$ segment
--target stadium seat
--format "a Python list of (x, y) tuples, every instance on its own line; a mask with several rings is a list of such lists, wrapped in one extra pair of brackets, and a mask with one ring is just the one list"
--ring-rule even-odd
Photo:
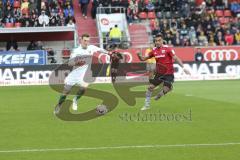
[(139, 18), (142, 19), (147, 19), (147, 13), (145, 12), (140, 12), (139, 14)]
[(155, 19), (156, 17), (155, 12), (148, 12), (148, 18), (151, 19)]
[(15, 25), (15, 27), (21, 27), (21, 23), (20, 22), (16, 22)]
[(230, 10), (224, 10), (224, 16), (227, 17), (232, 17), (232, 14)]
[(62, 51), (62, 55), (63, 59), (69, 59), (71, 53), (69, 49), (63, 49)]
[(148, 4), (149, 2), (149, 0), (144, 0), (144, 4)]
[(225, 20), (224, 21), (225, 18), (224, 17), (220, 17), (219, 19), (219, 23), (222, 24), (224, 24)]
[(230, 21), (229, 17), (225, 17), (224, 20), (224, 24), (231, 22)]
[(20, 8), (21, 6), (21, 5), (20, 1), (14, 1), (14, 8)]
[(5, 28), (13, 28), (14, 27), (14, 23), (5, 23)]
[(29, 9), (25, 9), (27, 8), (23, 9), (22, 8), (22, 12), (23, 16), (24, 14), (28, 15), (29, 13)]
[(154, 28), (155, 23), (155, 19), (151, 19), (150, 22), (150, 27), (152, 31)]
[(227, 17), (220, 17), (219, 19), (219, 23), (223, 25), (224, 24), (229, 23), (229, 18)]
[(216, 10), (215, 13), (217, 17), (223, 17), (223, 11), (221, 10)]
[(236, 17), (234, 18), (230, 18), (231, 22), (233, 23), (237, 23), (238, 22), (238, 18)]

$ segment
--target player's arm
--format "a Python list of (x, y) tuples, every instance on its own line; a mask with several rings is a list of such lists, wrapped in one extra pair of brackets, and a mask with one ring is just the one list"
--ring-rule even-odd
[[(95, 46), (93, 46), (94, 52), (97, 52), (105, 54), (108, 56), (109, 56), (113, 53), (102, 48)], [(102, 59), (100, 59), (100, 63), (103, 63)]]
[(72, 59), (69, 59), (68, 64), (70, 66), (75, 66), (75, 63), (74, 58), (70, 58)]
[(190, 71), (189, 71), (185, 68), (184, 67), (182, 60), (176, 55), (174, 53), (173, 58), (181, 67), (182, 67), (184, 72), (189, 75), (191, 74)]
[(150, 54), (147, 56), (143, 57), (139, 51), (137, 54), (138, 58), (140, 59), (138, 60), (145, 61), (148, 59), (152, 58), (153, 57), (149, 56)]
[(70, 58), (68, 62), (68, 65), (71, 66), (80, 66), (84, 65), (85, 62), (83, 61), (81, 57), (72, 57), (74, 58)]
[(110, 55), (111, 53), (108, 51), (102, 48), (95, 46), (94, 47), (95, 52), (100, 52), (101, 53)]
[(101, 48), (100, 48), (99, 52), (101, 53), (108, 54), (110, 53), (106, 50)]
[(68, 65), (71, 66), (79, 66), (83, 64), (83, 62), (80, 56), (79, 58), (77, 55), (77, 50), (75, 49), (73, 49), (71, 54), (70, 57), (69, 62), (68, 60)]
[(73, 50), (70, 56), (70, 59), (68, 61), (68, 65), (71, 66), (75, 66), (76, 64), (76, 55), (74, 51), (75, 50)]

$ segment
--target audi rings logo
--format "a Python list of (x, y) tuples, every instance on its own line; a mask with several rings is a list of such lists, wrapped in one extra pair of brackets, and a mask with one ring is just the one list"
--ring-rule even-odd
[(230, 60), (238, 60), (239, 58), (238, 52), (236, 50), (232, 49), (223, 49), (219, 50), (207, 50), (204, 54), (204, 60), (207, 61), (215, 61), (219, 60), (217, 61)]
[[(101, 63), (101, 62), (104, 63), (110, 63), (110, 56), (106, 55), (107, 54), (100, 53), (98, 57), (98, 62)], [(122, 52), (120, 53), (124, 54), (124, 58), (126, 63), (131, 63), (133, 60), (132, 54), (128, 52)]]

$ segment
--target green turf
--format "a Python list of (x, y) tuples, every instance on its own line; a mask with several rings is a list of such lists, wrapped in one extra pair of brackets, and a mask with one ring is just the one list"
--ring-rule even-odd
[[(192, 120), (174, 121), (127, 121), (120, 118), (125, 113), (133, 115), (138, 113), (144, 102), (144, 98), (138, 98), (137, 103), (135, 107), (130, 107), (121, 100), (117, 108), (105, 116), (85, 122), (67, 122), (57, 119), (53, 114), (53, 107), (57, 102), (59, 95), (47, 86), (5, 87), (0, 88), (0, 160), (51, 160), (55, 159), (62, 160), (78, 160), (82, 159), (97, 160), (122, 160), (143, 159), (150, 160), (154, 159), (171, 160), (189, 159), (194, 160), (224, 160), (229, 159), (234, 160), (238, 160), (240, 156), (240, 145), (214, 146), (201, 146), (145, 148), (125, 148), (85, 150), (60, 151), (5, 153), (1, 152), (2, 150), (40, 149), (82, 148), (129, 146), (160, 145), (189, 144), (201, 144), (240, 143), (240, 127), (239, 123), (240, 119), (240, 103), (239, 99), (240, 91), (240, 80), (234, 81), (206, 81), (178, 82), (174, 83), (174, 91), (158, 101), (152, 101), (152, 108), (145, 113), (157, 113), (178, 114), (176, 113), (187, 114), (191, 109), (192, 115)], [(95, 106), (100, 102), (92, 98), (83, 97), (79, 103), (81, 112), (87, 111), (91, 106)], [(117, 95), (113, 88), (110, 84), (91, 86)], [(138, 87), (137, 90), (145, 90), (145, 87)]]

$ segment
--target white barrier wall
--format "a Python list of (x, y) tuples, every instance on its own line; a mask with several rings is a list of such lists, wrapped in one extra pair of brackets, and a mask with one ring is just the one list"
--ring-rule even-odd
[[(192, 75), (190, 76), (184, 74), (181, 68), (178, 64), (174, 64), (175, 72), (175, 81), (192, 80), (212, 80), (235, 79), (240, 79), (240, 61), (223, 61), (221, 62), (213, 62), (197, 63), (193, 62), (185, 63), (185, 67), (191, 71)], [(48, 85), (50, 76), (53, 72), (59, 65), (44, 65), (40, 66), (32, 66), (0, 67), (0, 86), (28, 85)], [(121, 74), (118, 78), (118, 81), (123, 82), (148, 82), (147, 76), (143, 76), (146, 70), (142, 68), (138, 71), (137, 69), (133, 70), (128, 66), (132, 64), (123, 64), (119, 67), (120, 72), (124, 72), (124, 74), (120, 73)], [(55, 79), (52, 83), (60, 84), (64, 82), (64, 79), (71, 70), (65, 67), (66, 68), (57, 70)], [(106, 77), (107, 68), (108, 68), (106, 63), (105, 66), (98, 75), (93, 83), (110, 83), (110, 77)], [(131, 72), (131, 76), (124, 76), (127, 74), (125, 71)]]

